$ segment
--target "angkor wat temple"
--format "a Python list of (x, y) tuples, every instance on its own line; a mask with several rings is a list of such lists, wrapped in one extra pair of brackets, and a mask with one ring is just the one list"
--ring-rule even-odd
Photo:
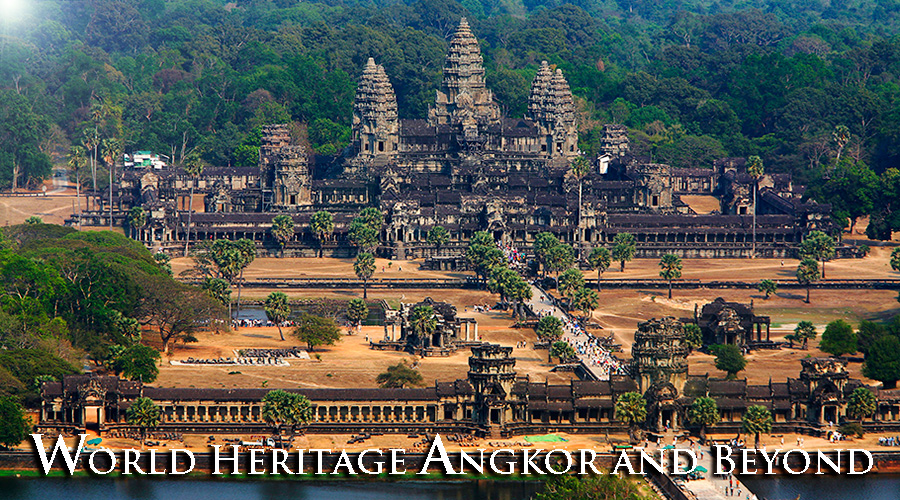
[[(849, 395), (864, 383), (850, 378), (845, 360), (838, 358), (804, 358), (799, 377), (755, 386), (744, 380), (727, 380), (689, 374), (683, 324), (671, 317), (639, 324), (632, 349), (631, 376), (614, 375), (608, 380), (573, 380), (566, 384), (553, 385), (516, 374), (513, 348), (484, 343), (471, 347), (467, 377), (453, 381), (436, 381), (432, 386), (420, 388), (291, 388), (287, 390), (305, 395), (312, 402), (312, 419), (300, 428), (309, 433), (469, 433), (486, 436), (507, 436), (561, 432), (600, 434), (626, 431), (627, 427), (615, 417), (615, 403), (624, 392), (640, 392), (646, 400), (648, 412), (645, 427), (652, 431), (685, 429), (688, 409), (696, 397), (712, 397), (717, 403), (721, 421), (709, 429), (718, 433), (739, 433), (743, 413), (753, 404), (769, 408), (774, 420), (773, 432), (825, 433), (834, 424), (846, 421)], [(261, 433), (274, 429), (263, 417), (263, 398), (269, 389), (183, 388), (156, 387), (118, 378), (87, 375), (65, 375), (61, 380), (42, 383), (39, 432), (74, 434), (88, 429), (100, 432), (137, 429), (126, 422), (125, 413), (137, 397), (151, 397), (162, 410), (160, 430), (199, 433)], [(871, 432), (900, 432), (900, 393), (873, 388), (877, 400), (875, 414), (861, 424)]]
[[(288, 125), (265, 126), (258, 168), (208, 168), (196, 179), (179, 168), (126, 170), (113, 199), (115, 222), (125, 224), (129, 208), (142, 205), (149, 215), (147, 224), (136, 231), (138, 237), (153, 248), (179, 248), (187, 235), (189, 190), (204, 195), (204, 204), (195, 203), (191, 220), (193, 239), (246, 237), (257, 241), (262, 254), (277, 249), (268, 232), (273, 216), (287, 212), (295, 219), (296, 233), (285, 249), (288, 256), (312, 255), (319, 246), (307, 225), (312, 214), (322, 209), (334, 214), (335, 232), (323, 247), (330, 255), (349, 256), (354, 250), (346, 238), (350, 220), (363, 207), (379, 207), (385, 215), (378, 253), (395, 259), (458, 255), (476, 230), (490, 231), (496, 239), (527, 248), (539, 232), (552, 231), (563, 241), (578, 247), (605, 245), (620, 231), (636, 235), (639, 256), (652, 257), (670, 252), (697, 257), (749, 256), (752, 246), (752, 189), (758, 184), (757, 255), (771, 257), (787, 256), (810, 229), (831, 230), (830, 207), (802, 200), (804, 189), (785, 174), (767, 174), (756, 181), (747, 173), (744, 158), (723, 158), (707, 168), (689, 169), (656, 163), (629, 152), (627, 130), (621, 125), (605, 125), (601, 155), (588, 159), (590, 170), (578, 179), (570, 167), (579, 155), (576, 107), (564, 73), (543, 62), (533, 81), (525, 118), (505, 117), (487, 85), (480, 47), (464, 18), (450, 41), (442, 82), (426, 118), (399, 119), (395, 94), (385, 69), (370, 58), (362, 71), (353, 107), (351, 145), (337, 157), (321, 157), (294, 143)], [(437, 224), (449, 230), (451, 241), (438, 251), (426, 242), (426, 232)], [(106, 210), (89, 210), (69, 223), (106, 224)]]

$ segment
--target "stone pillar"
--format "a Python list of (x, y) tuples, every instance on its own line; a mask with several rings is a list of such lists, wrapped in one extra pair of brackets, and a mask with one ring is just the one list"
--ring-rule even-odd
[(470, 336), (469, 329), (469, 323), (467, 320), (465, 323), (465, 340), (468, 341), (470, 340), (469, 334)]
[(473, 340), (478, 341), (478, 326), (477, 322), (474, 322), (474, 336)]

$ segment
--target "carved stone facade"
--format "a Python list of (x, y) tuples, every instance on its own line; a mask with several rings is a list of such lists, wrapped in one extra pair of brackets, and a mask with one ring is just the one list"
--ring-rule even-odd
[[(579, 155), (575, 100), (562, 71), (542, 61), (531, 87), (524, 118), (503, 117), (486, 80), (479, 44), (467, 22), (462, 19), (450, 42), (441, 84), (426, 118), (400, 119), (389, 73), (372, 58), (363, 66), (354, 102), (350, 146), (336, 156), (318, 156), (295, 144), (288, 125), (272, 125), (264, 128), (258, 169), (209, 167), (195, 180), (177, 169), (148, 172), (136, 168), (126, 171), (119, 186), (117, 219), (124, 220), (129, 207), (139, 205), (152, 212), (148, 225), (138, 231), (140, 239), (150, 246), (163, 249), (182, 246), (187, 233), (188, 194), (191, 188), (205, 197), (204, 212), (191, 216), (192, 232), (198, 238), (249, 238), (258, 242), (260, 253), (280, 251), (266, 231), (274, 216), (287, 211), (295, 217), (296, 233), (284, 248), (287, 256), (314, 256), (320, 246), (306, 223), (314, 212), (325, 209), (334, 215), (335, 231), (324, 252), (337, 257), (351, 257), (355, 250), (346, 238), (350, 219), (364, 207), (377, 207), (386, 215), (377, 254), (395, 259), (432, 258), (427, 265), (437, 267), (458, 261), (474, 231), (488, 231), (497, 239), (527, 250), (539, 232), (549, 231), (565, 242), (582, 249), (609, 244), (620, 231), (635, 234), (638, 257), (657, 258), (669, 252), (685, 257), (746, 257), (752, 248), (751, 195), (756, 182), (746, 174), (745, 160), (730, 158), (717, 161), (707, 169), (681, 169), (629, 153), (627, 131), (623, 125), (605, 125), (598, 158), (588, 158), (591, 169), (581, 180), (569, 174), (571, 164)], [(757, 257), (790, 257), (807, 231), (830, 228), (829, 207), (802, 200), (803, 189), (784, 174), (768, 174), (759, 180), (756, 234)], [(451, 240), (439, 250), (426, 242), (427, 232), (437, 224), (447, 229)], [(718, 207), (710, 212), (696, 212), (681, 196), (709, 196)], [(105, 213), (91, 209), (80, 220), (86, 224), (104, 223)]]
[(763, 329), (765, 333), (765, 342), (770, 342), (770, 317), (754, 315), (752, 304), (744, 304), (726, 301), (721, 297), (716, 299), (711, 303), (704, 305), (695, 319), (702, 332), (704, 345), (721, 345), (730, 344), (743, 347), (763, 342)]
[[(371, 348), (381, 350), (389, 349), (409, 352), (421, 356), (447, 356), (462, 348), (480, 346), (477, 322), (472, 318), (458, 318), (456, 306), (445, 302), (438, 302), (428, 297), (421, 302), (413, 304), (401, 303), (399, 311), (385, 308), (384, 340), (370, 343)], [(417, 329), (415, 324), (416, 308), (431, 308), (434, 328), (430, 334), (425, 334)]]

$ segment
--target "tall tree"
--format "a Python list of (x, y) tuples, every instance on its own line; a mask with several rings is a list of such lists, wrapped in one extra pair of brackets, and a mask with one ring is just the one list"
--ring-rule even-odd
[(188, 219), (187, 223), (184, 256), (188, 257), (191, 237), (194, 193), (195, 186), (198, 182), (200, 175), (202, 175), (205, 165), (199, 153), (195, 151), (186, 155), (182, 163), (182, 168), (190, 179), (190, 187), (188, 205)]
[(128, 213), (128, 225), (131, 229), (132, 237), (137, 236), (139, 231), (146, 226), (148, 218), (147, 213), (143, 207), (139, 206), (133, 206)]
[(801, 244), (799, 250), (801, 259), (813, 259), (821, 262), (822, 266), (821, 273), (823, 278), (825, 278), (825, 262), (830, 259), (835, 255), (835, 243), (833, 238), (820, 231), (811, 231)]
[(810, 303), (810, 288), (812, 283), (819, 280), (820, 276), (817, 261), (812, 259), (806, 258), (801, 261), (796, 272), (797, 281), (806, 288), (806, 303)]
[[(583, 156), (577, 156), (571, 163), (569, 169), (571, 175), (575, 178), (578, 183), (578, 202), (577, 229), (578, 247), (580, 248), (580, 244), (584, 241), (582, 223), (582, 218), (583, 204), (582, 200), (583, 182), (584, 178), (590, 173), (590, 162)], [(579, 258), (581, 258), (580, 249), (579, 251)]]
[(561, 243), (549, 249), (546, 255), (546, 258), (548, 270), (557, 274), (557, 278), (559, 277), (559, 273), (572, 267), (575, 261), (575, 256), (573, 248), (567, 244)]
[(126, 410), (126, 420), (128, 424), (136, 426), (141, 429), (141, 442), (142, 447), (146, 441), (146, 434), (148, 429), (152, 429), (158, 427), (161, 422), (161, 411), (158, 405), (151, 399), (147, 397), (139, 397), (133, 401), (132, 405)]
[(760, 449), (760, 434), (763, 433), (771, 432), (772, 428), (773, 420), (771, 413), (766, 407), (758, 405), (754, 405), (749, 407), (742, 417), (742, 431), (755, 435), (755, 448)]
[(430, 306), (426, 305), (417, 306), (413, 309), (409, 320), (413, 333), (421, 339), (429, 338), (435, 333), (437, 326), (437, 321), (434, 309)]
[(310, 228), (319, 246), (319, 258), (323, 258), (323, 247), (325, 240), (334, 232), (334, 224), (332, 214), (326, 211), (318, 211), (310, 218)]
[(113, 359), (113, 367), (116, 374), (131, 380), (136, 380), (145, 383), (151, 383), (155, 381), (159, 372), (157, 365), (160, 355), (156, 349), (140, 344), (135, 344), (126, 348)]
[(816, 338), (817, 334), (815, 325), (811, 321), (803, 320), (805, 321), (800, 321), (794, 331), (794, 337), (798, 342), (802, 343), (803, 349), (808, 349), (808, 340)]
[(19, 94), (14, 90), (1, 90), (0, 95), (0, 181), (16, 190), (19, 186), (20, 179), (27, 181), (31, 179), (41, 180), (50, 174), (52, 167), (49, 157), (41, 150), (41, 143), (47, 134), (48, 124), (43, 116), (35, 112), (25, 96)]
[(153, 325), (157, 328), (164, 347), (164, 353), (168, 354), (171, 340), (195, 341), (193, 334), (203, 322), (222, 320), (224, 315), (221, 305), (202, 290), (175, 281), (167, 276), (149, 276), (142, 282), (141, 299), (139, 308), (145, 323)]
[(715, 367), (720, 370), (725, 371), (727, 380), (732, 380), (736, 379), (736, 374), (744, 369), (748, 362), (737, 345), (728, 345), (717, 345), (713, 350), (715, 357)]
[(628, 392), (621, 395), (615, 403), (615, 418), (629, 427), (629, 438), (634, 442), (637, 438), (636, 434), (639, 425), (645, 421), (647, 416), (647, 405), (646, 401), (640, 393), (634, 392)]
[(113, 187), (115, 175), (115, 164), (122, 155), (123, 146), (121, 140), (114, 138), (108, 138), (102, 142), (102, 157), (108, 168), (108, 200), (109, 228), (113, 229)]
[(571, 268), (561, 274), (558, 279), (558, 289), (561, 295), (566, 298), (570, 306), (577, 292), (584, 287), (584, 277), (581, 271), (577, 269)]
[(753, 194), (752, 247), (751, 255), (752, 259), (756, 257), (756, 235), (757, 201), (757, 197), (759, 186), (759, 180), (764, 174), (764, 167), (762, 159), (758, 156), (748, 156), (747, 163), (748, 174), (754, 179)]
[(285, 425), (290, 431), (289, 444), (293, 441), (295, 426), (307, 424), (311, 419), (313, 410), (309, 399), (303, 395), (278, 389), (266, 393), (263, 399), (262, 417), (266, 422), (275, 426), (280, 436)]
[(269, 294), (264, 303), (264, 310), (269, 321), (275, 323), (279, 332), (281, 342), (285, 340), (282, 330), (281, 324), (289, 318), (292, 312), (288, 297), (285, 293), (276, 291)]
[(612, 260), (620, 262), (620, 271), (624, 273), (625, 267), (625, 263), (633, 259), (636, 252), (636, 240), (633, 234), (627, 233), (619, 233), (614, 237), (613, 244), (613, 248), (611, 254)]
[(701, 442), (705, 442), (707, 428), (718, 423), (721, 419), (716, 401), (709, 397), (702, 396), (697, 398), (693, 401), (688, 409), (688, 419), (692, 424), (700, 426), (700, 436)]
[(426, 241), (435, 247), (436, 254), (437, 252), (438, 254), (441, 248), (449, 243), (449, 231), (442, 226), (436, 225), (429, 230), (427, 234)]
[(309, 350), (312, 351), (318, 346), (323, 345), (332, 345), (341, 339), (341, 333), (334, 319), (303, 313), (297, 321), (292, 333), (299, 340), (306, 343)]
[(364, 292), (363, 299), (367, 299), (367, 287), (368, 281), (374, 273), (376, 268), (375, 263), (375, 259), (373, 255), (369, 253), (359, 253), (354, 264), (354, 271), (357, 277), (363, 281), (363, 290)]
[(348, 320), (354, 325), (358, 326), (368, 317), (369, 309), (364, 299), (354, 298), (349, 301), (348, 304), (346, 314)]
[(659, 263), (660, 269), (659, 276), (668, 281), (668, 298), (672, 299), (672, 281), (681, 278), (682, 274), (682, 261), (677, 255), (669, 253), (663, 256)]
[(588, 288), (582, 287), (575, 293), (574, 300), (575, 307), (579, 310), (583, 312), (586, 320), (590, 320), (593, 312), (599, 305), (599, 296), (597, 292)]
[(401, 362), (394, 365), (390, 365), (387, 370), (376, 377), (376, 383), (383, 388), (401, 388), (421, 386), (423, 381), (423, 377), (418, 371), (407, 366), (405, 362)]
[(560, 319), (554, 316), (543, 316), (538, 322), (535, 331), (539, 339), (551, 342), (560, 339), (563, 335), (562, 323)]
[[(541, 232), (536, 235), (533, 247), (536, 258), (541, 267), (543, 273), (546, 274), (548, 266), (548, 262), (547, 258), (549, 253), (552, 248), (557, 247), (560, 243), (557, 237), (551, 233), (547, 232)], [(494, 244), (492, 240), (490, 244)]]
[(839, 319), (828, 323), (824, 331), (819, 345), (819, 349), (835, 356), (841, 356), (852, 353), (857, 352), (857, 338), (851, 325), (843, 319)]
[(285, 214), (275, 215), (272, 221), (270, 231), (273, 237), (279, 245), (281, 257), (284, 258), (284, 251), (286, 244), (290, 241), (294, 234), (294, 222), (292, 216)]
[(877, 399), (871, 390), (865, 387), (857, 387), (851, 394), (848, 401), (847, 410), (847, 417), (853, 419), (858, 419), (860, 423), (867, 417), (875, 413), (877, 406)]
[(891, 268), (895, 271), (900, 272), (900, 246), (892, 250), (890, 257), (890, 264)]
[(768, 279), (764, 279), (757, 285), (757, 290), (762, 293), (765, 293), (765, 299), (769, 298), (771, 294), (777, 293), (777, 284), (772, 280)]
[(18, 445), (26, 439), (32, 428), (32, 422), (19, 402), (13, 396), (0, 396), (0, 445), (4, 448), (10, 448)]
[(74, 176), (74, 182), (76, 186), (76, 195), (79, 226), (81, 228), (81, 219), (82, 211), (80, 193), (81, 177), (81, 173), (87, 164), (87, 152), (83, 145), (73, 145), (70, 149), (68, 157), (67, 166), (69, 170)]
[(863, 375), (868, 378), (882, 382), (884, 389), (892, 389), (896, 388), (898, 379), (900, 381), (900, 339), (892, 335), (887, 335), (875, 341), (868, 349), (862, 371)]
[(610, 251), (603, 247), (597, 247), (592, 250), (588, 257), (588, 262), (592, 269), (596, 269), (598, 273), (598, 281), (597, 288), (599, 292), (601, 288), (600, 284), (603, 274), (609, 267), (612, 261)]

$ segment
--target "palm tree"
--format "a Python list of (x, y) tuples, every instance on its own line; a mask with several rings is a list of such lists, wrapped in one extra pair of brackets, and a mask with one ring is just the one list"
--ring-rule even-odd
[(759, 156), (755, 156), (748, 157), (747, 164), (748, 174), (754, 179), (753, 196), (752, 245), (751, 258), (755, 258), (756, 254), (756, 226), (757, 204), (757, 195), (759, 179), (764, 175), (764, 168), (762, 160)]
[(602, 274), (608, 269), (611, 263), (611, 254), (605, 247), (597, 247), (592, 250), (588, 257), (588, 262), (590, 266), (598, 271), (598, 278), (597, 289), (600, 290), (600, 282), (602, 278)]
[(745, 432), (755, 434), (755, 448), (759, 450), (760, 444), (760, 434), (766, 432), (771, 432), (772, 428), (773, 420), (772, 416), (769, 410), (763, 406), (757, 405), (753, 405), (748, 408), (742, 419), (742, 428)]
[(161, 420), (161, 412), (159, 408), (152, 399), (145, 397), (138, 397), (126, 411), (126, 420), (128, 424), (140, 427), (141, 431), (141, 444), (143, 448), (145, 442), (147, 429), (157, 427)]
[(314, 235), (319, 245), (319, 258), (323, 258), (323, 244), (325, 240), (334, 230), (334, 224), (332, 215), (326, 211), (317, 211), (312, 217), (310, 221), (310, 228)]
[(290, 427), (290, 438), (289, 443), (293, 441), (294, 426), (308, 423), (312, 416), (311, 402), (305, 396), (295, 393), (282, 390), (271, 390), (264, 396), (263, 401), (262, 417), (267, 422), (275, 426), (281, 436), (282, 427), (286, 425)]
[(588, 160), (582, 156), (577, 156), (570, 165), (570, 171), (573, 176), (578, 182), (578, 217), (577, 222), (578, 226), (577, 233), (579, 253), (579, 259), (581, 256), (580, 251), (581, 243), (583, 242), (582, 215), (582, 193), (583, 179), (590, 171), (590, 164)]
[(433, 308), (431, 306), (423, 305), (414, 308), (410, 317), (410, 324), (414, 333), (421, 339), (429, 338), (435, 331), (437, 327), (437, 322)]
[(82, 211), (81, 207), (80, 190), (80, 177), (81, 171), (86, 165), (88, 161), (87, 156), (87, 149), (83, 146), (77, 145), (73, 145), (70, 149), (67, 165), (70, 171), (74, 173), (75, 178), (76, 190), (77, 208), (79, 216), (79, 228), (81, 225), (81, 215)]
[(122, 149), (121, 141), (114, 138), (109, 138), (103, 142), (102, 156), (104, 161), (108, 166), (109, 180), (109, 227), (113, 229), (113, 183), (115, 167), (115, 163), (121, 155)]
[(688, 418), (690, 422), (696, 425), (700, 425), (700, 436), (701, 442), (705, 442), (706, 436), (706, 430), (708, 426), (714, 425), (720, 421), (720, 415), (718, 410), (716, 401), (708, 397), (698, 397), (692, 403), (688, 410)]
[(132, 230), (132, 238), (134, 238), (136, 233), (147, 224), (147, 213), (143, 207), (137, 206), (131, 208), (128, 215), (128, 223)]
[(290, 240), (294, 233), (294, 222), (291, 216), (284, 214), (274, 216), (270, 230), (271, 234), (279, 244), (282, 258), (284, 257), (284, 249), (288, 241)]
[(185, 157), (182, 163), (182, 167), (187, 175), (191, 177), (191, 182), (189, 198), (188, 218), (184, 254), (185, 258), (188, 256), (191, 237), (194, 189), (198, 179), (204, 169), (204, 164), (198, 153), (192, 152)]
[(92, 191), (96, 193), (97, 187), (97, 174), (96, 170), (97, 148), (100, 142), (99, 133), (96, 127), (92, 129), (87, 129), (83, 131), (82, 144), (86, 151), (92, 152), (89, 156), (92, 179)]
[(659, 274), (661, 278), (668, 280), (668, 298), (672, 299), (672, 281), (681, 277), (682, 275), (682, 261), (677, 255), (669, 253), (664, 255), (659, 263), (661, 269)]
[(796, 272), (797, 281), (806, 288), (806, 303), (810, 303), (810, 287), (812, 283), (820, 279), (820, 274), (818, 268), (818, 263), (815, 259), (805, 258), (800, 263)]
[(630, 440), (635, 441), (637, 437), (636, 432), (639, 425), (645, 421), (647, 413), (646, 401), (640, 393), (634, 392), (628, 392), (621, 395), (615, 404), (615, 418), (629, 426), (629, 436)]
[(836, 155), (835, 164), (836, 165), (840, 162), (840, 158), (843, 150), (851, 138), (851, 134), (849, 128), (844, 125), (837, 125), (833, 132), (832, 137), (837, 147), (837, 151)]
[(576, 308), (584, 313), (586, 320), (591, 318), (593, 310), (595, 310), (599, 305), (599, 296), (596, 291), (586, 288), (581, 288), (575, 293), (574, 302)]
[(611, 254), (612, 260), (620, 262), (620, 271), (624, 272), (625, 266), (625, 262), (633, 259), (636, 252), (636, 240), (633, 234), (627, 233), (619, 233), (614, 236), (612, 253)]
[(281, 341), (285, 340), (280, 324), (287, 320), (291, 313), (291, 309), (287, 295), (282, 292), (273, 292), (267, 296), (264, 304), (264, 308), (267, 318), (274, 323), (275, 323), (278, 329)]
[(354, 264), (354, 269), (356, 276), (364, 281), (364, 293), (363, 298), (367, 299), (367, 281), (374, 273), (376, 268), (375, 263), (375, 257), (370, 253), (364, 252), (357, 255), (357, 258)]

